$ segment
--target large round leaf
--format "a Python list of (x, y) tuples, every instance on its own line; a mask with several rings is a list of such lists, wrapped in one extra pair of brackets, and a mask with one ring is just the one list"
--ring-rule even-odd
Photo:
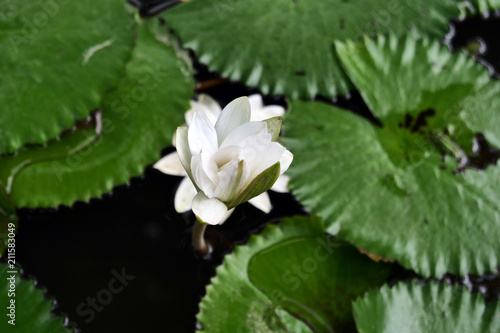
[(291, 178), (290, 186), (294, 193), (311, 212), (324, 217), (328, 231), (369, 251), (398, 261), (403, 265), (427, 276), (438, 276), (448, 272), (459, 274), (478, 273), (495, 270), (499, 264), (500, 242), (500, 167), (490, 166), (485, 170), (464, 169), (461, 173), (458, 161), (470, 147), (474, 132), (482, 130), (493, 141), (498, 143), (499, 105), (499, 82), (489, 82), (486, 69), (461, 55), (450, 55), (447, 50), (435, 43), (380, 38), (378, 42), (367, 42), (366, 47), (360, 48), (353, 44), (339, 45), (339, 50), (345, 66), (354, 83), (360, 87), (362, 95), (382, 122), (382, 128), (352, 113), (321, 103), (293, 101), (284, 123), (284, 142), (294, 154), (294, 162), (287, 172)]
[(448, 28), (447, 21), (459, 15), (457, 0), (433, 1), (388, 1), (379, 0), (365, 1), (325, 0), (305, 1), (277, 0), (270, 2), (266, 0), (192, 0), (165, 13), (164, 16), (180, 36), (185, 46), (194, 50), (201, 62), (233, 80), (240, 80), (251, 86), (258, 86), (265, 94), (283, 94), (294, 97), (311, 97), (317, 94), (332, 96), (347, 93), (351, 86), (339, 63), (333, 44), (334, 40), (356, 39), (364, 34), (371, 35), (388, 32), (407, 33), (421, 33), (442, 37)]
[(107, 95), (102, 105), (102, 136), (92, 144), (84, 149), (77, 150), (64, 158), (52, 161), (44, 161), (30, 165), (21, 170), (13, 181), (11, 196), (12, 200), (17, 207), (52, 207), (61, 204), (69, 205), (78, 200), (87, 200), (93, 197), (97, 197), (109, 191), (116, 185), (126, 183), (132, 177), (141, 175), (145, 167), (158, 159), (162, 148), (169, 144), (175, 129), (183, 120), (183, 114), (192, 95), (193, 81), (186, 64), (169, 44), (169, 38), (165, 28), (144, 24), (138, 26), (137, 43), (132, 55), (132, 59), (127, 66), (127, 77), (121, 81), (118, 88)]
[(500, 1), (498, 0), (475, 0), (472, 2), (481, 13), (500, 9)]
[[(17, 175), (25, 168), (34, 164), (46, 161), (56, 161), (62, 159), (68, 158), (88, 147), (98, 138), (98, 132), (101, 124), (97, 124), (86, 127), (78, 128), (73, 133), (64, 136), (59, 140), (52, 142), (46, 146), (23, 148), (14, 155), (5, 156), (1, 158), (0, 171), (0, 220), (7, 215), (15, 215), (16, 206), (11, 197), (12, 188)], [(0, 221), (0, 228), (2, 223)]]
[(0, 103), (2, 107), (0, 114), (0, 155), (13, 152), (28, 143), (44, 143), (57, 137), (65, 129), (71, 128), (76, 120), (86, 118), (92, 110), (98, 108), (103, 94), (118, 83), (124, 72), (133, 44), (133, 16), (126, 10), (124, 1), (52, 1), (36, 0), (30, 1), (0, 0), (0, 6), (7, 13), (0, 21)]
[[(45, 299), (43, 291), (35, 288), (34, 284), (30, 281), (21, 280), (16, 272), (20, 269), (14, 266), (12, 270), (5, 264), (0, 264), (0, 306), (2, 310), (2, 320), (0, 320), (0, 331), (4, 333), (24, 333), (28, 332), (47, 333), (70, 333), (71, 331), (63, 326), (63, 318), (57, 318), (51, 315), (52, 301)], [(13, 316), (9, 316), (12, 312)], [(15, 302), (11, 303), (12, 299)]]
[(320, 218), (295, 217), (283, 220), (279, 225), (269, 225), (261, 235), (252, 237), (247, 245), (236, 248), (234, 253), (226, 257), (224, 263), (217, 271), (217, 277), (213, 279), (201, 304), (201, 312), (198, 317), (203, 332), (294, 332), (351, 332), (354, 328), (351, 306), (351, 302), (371, 287), (379, 286), (388, 278), (392, 265), (374, 262), (350, 245), (327, 237)]
[(357, 300), (353, 306), (357, 328), (360, 333), (415, 333), (430, 332), (442, 333), (446, 332), (455, 333), (495, 333), (500, 331), (500, 306), (498, 301), (493, 303), (485, 304), (484, 300), (479, 293), (471, 294), (465, 289), (440, 283), (431, 282), (423, 286), (414, 283), (408, 284), (400, 283), (391, 288), (386, 285), (379, 290), (369, 291), (364, 297)]

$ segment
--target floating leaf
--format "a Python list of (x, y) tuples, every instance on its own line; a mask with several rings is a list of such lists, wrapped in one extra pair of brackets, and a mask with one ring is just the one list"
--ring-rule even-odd
[(10, 196), (15, 178), (25, 168), (31, 165), (45, 161), (51, 161), (68, 158), (86, 148), (94, 142), (98, 137), (97, 128), (79, 128), (74, 132), (65, 136), (59, 140), (52, 142), (46, 146), (34, 147), (21, 149), (16, 155), (6, 156), (1, 159), (0, 170), (0, 210), (2, 210), (4, 215), (14, 214), (16, 207)]
[(0, 104), (2, 108), (0, 115), (0, 155), (14, 152), (27, 143), (44, 143), (59, 136), (62, 131), (71, 128), (76, 120), (86, 118), (92, 110), (98, 108), (103, 94), (118, 83), (123, 74), (133, 46), (133, 16), (126, 10), (124, 1), (50, 1), (36, 0), (32, 1), (0, 0), (0, 7), (10, 10), (5, 18), (0, 20), (0, 70)]
[(187, 108), (192, 92), (193, 83), (188, 66), (176, 53), (173, 47), (165, 45), (170, 43), (167, 34), (162, 27), (153, 27), (144, 23), (138, 27), (137, 44), (133, 52), (131, 61), (127, 66), (127, 77), (121, 81), (118, 88), (107, 95), (102, 105), (102, 135), (93, 144), (62, 159), (34, 164), (21, 170), (13, 182), (11, 194), (12, 200), (17, 207), (52, 207), (61, 204), (70, 205), (77, 200), (88, 200), (110, 191), (114, 186), (128, 182), (131, 177), (142, 175), (145, 166), (158, 160), (161, 149), (169, 144), (176, 126), (183, 122), (183, 113)]
[(334, 40), (358, 39), (364, 34), (372, 36), (379, 33), (395, 32), (401, 34), (410, 32), (427, 34), (442, 38), (448, 29), (448, 20), (459, 15), (458, 2), (451, 0), (430, 2), (425, 0), (388, 2), (380, 0), (364, 1), (324, 0), (306, 1), (276, 0), (271, 3), (266, 0), (192, 0), (165, 13), (164, 17), (180, 36), (185, 47), (193, 49), (202, 63), (207, 64), (210, 68), (233, 80), (239, 80), (250, 86), (257, 86), (264, 94), (283, 94), (293, 97), (312, 97), (316, 95), (333, 96), (347, 93), (352, 87), (340, 65), (333, 44)]
[(201, 332), (294, 332), (347, 332), (354, 328), (351, 307), (351, 302), (369, 288), (379, 286), (387, 279), (392, 267), (388, 264), (377, 264), (358, 252), (356, 248), (326, 236), (321, 219), (317, 218), (294, 217), (283, 220), (279, 225), (269, 225), (261, 235), (253, 236), (247, 245), (236, 248), (233, 254), (226, 256), (224, 263), (217, 271), (217, 275), (207, 289), (207, 294), (202, 301), (198, 319), (203, 328)]
[(479, 293), (472, 294), (462, 288), (434, 282), (421, 286), (415, 283), (408, 284), (400, 283), (391, 288), (386, 285), (379, 290), (369, 291), (365, 296), (357, 300), (353, 305), (355, 318), (359, 333), (392, 333), (451, 332), (455, 333), (488, 332), (492, 333), (500, 331), (500, 309), (499, 302), (485, 304), (484, 300)]
[(477, 7), (477, 8), (480, 13), (485, 13), (489, 11), (496, 10), (500, 9), (500, 1), (498, 0), (475, 0), (471, 2)]
[[(2, 263), (0, 266), (0, 296), (0, 306), (2, 309), (2, 320), (0, 320), (0, 332), (13, 333), (17, 332), (22, 333), (28, 332), (47, 333), (70, 333), (71, 331), (63, 326), (63, 318), (58, 318), (51, 315), (52, 302), (44, 298), (43, 291), (35, 288), (34, 284), (30, 281), (21, 280), (17, 273), (11, 273), (7, 265)], [(14, 300), (15, 326), (8, 322), (13, 319), (9, 315), (12, 311), (7, 307), (12, 306), (11, 300)], [(13, 291), (15, 295), (8, 296)], [(13, 280), (7, 279), (13, 276)], [(11, 281), (14, 281), (14, 285), (11, 285)], [(15, 271), (19, 271), (16, 266)]]
[(412, 39), (380, 38), (375, 42), (367, 41), (366, 47), (357, 47), (352, 43), (338, 45), (339, 53), (346, 69), (366, 101), (384, 126), (380, 127), (355, 114), (321, 103), (295, 101), (291, 103), (291, 111), (286, 115), (283, 141), (294, 154), (294, 162), (287, 173), (291, 178), (289, 186), (302, 203), (313, 213), (323, 216), (328, 231), (372, 253), (398, 260), (403, 266), (414, 269), (425, 276), (439, 276), (447, 272), (464, 275), (471, 273), (479, 274), (496, 269), (499, 264), (500, 242), (500, 168), (492, 165), (485, 170), (467, 169), (457, 173), (463, 166), (463, 153), (469, 153), (473, 135), (477, 131), (483, 131), (492, 142), (499, 142), (498, 131), (499, 117), (497, 111), (500, 105), (499, 86), (500, 82), (490, 82), (485, 68), (460, 54), (451, 55), (443, 46), (425, 41), (416, 42)]

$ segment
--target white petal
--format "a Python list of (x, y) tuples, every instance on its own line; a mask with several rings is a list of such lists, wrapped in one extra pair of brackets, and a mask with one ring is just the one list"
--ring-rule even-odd
[(189, 147), (192, 155), (197, 155), (204, 151), (212, 155), (215, 153), (218, 147), (217, 142), (217, 134), (212, 123), (208, 119), (206, 115), (202, 112), (196, 111), (194, 115), (191, 123), (188, 130), (188, 137)]
[(191, 163), (191, 167), (193, 178), (198, 187), (210, 197), (213, 197), (216, 186), (214, 182), (208, 176), (203, 167), (201, 156), (197, 155), (192, 157)]
[(282, 175), (289, 167), (293, 160), (293, 155), (290, 151), (286, 150), (285, 150), (282, 155), (280, 161), (280, 174)]
[(252, 112), (251, 121), (260, 121), (265, 120), (270, 118), (283, 116), (285, 112), (284, 108), (278, 105), (269, 105), (271, 106), (267, 106), (255, 111), (252, 108)]
[(176, 146), (176, 133), (174, 132), (172, 139), (172, 144), (175, 148)]
[(289, 192), (288, 185), (290, 179), (288, 175), (282, 174), (271, 188), (271, 190), (276, 192), (283, 193), (287, 193)]
[(234, 160), (239, 160), (242, 152), (241, 148), (237, 146), (228, 146), (218, 150), (212, 157), (214, 161), (218, 167), (219, 168), (223, 167), (226, 164)]
[(189, 177), (193, 180), (192, 173), (190, 167), (191, 160), (192, 156), (189, 148), (188, 137), (188, 127), (179, 127), (176, 132), (176, 142), (177, 146), (176, 147), (179, 158), (181, 162)]
[[(245, 159), (248, 163), (251, 171), (250, 176), (250, 180), (251, 180), (270, 167), (279, 162), (283, 154), (286, 149), (281, 145), (275, 142), (271, 142), (265, 146), (262, 150), (256, 152), (244, 150)], [(247, 155), (249, 158), (247, 159)], [(248, 155), (253, 154), (250, 156)]]
[(231, 208), (233, 209), (228, 210), (221, 222), (219, 222), (219, 226), (220, 225), (226, 222), (226, 221), (234, 211), (235, 209), (236, 208)]
[(216, 122), (220, 115), (222, 110), (220, 106), (217, 101), (216, 102), (213, 98), (206, 94), (200, 94), (198, 98), (198, 102), (204, 106), (207, 113), (206, 114), (210, 121), (214, 120), (213, 121), (214, 126)]
[(154, 168), (164, 173), (169, 175), (180, 176), (188, 176), (180, 160), (179, 156), (176, 152), (172, 152), (161, 159), (153, 165)]
[(247, 201), (251, 204), (262, 211), (267, 214), (271, 211), (272, 207), (272, 205), (269, 196), (269, 195), (265, 192)]
[(175, 210), (179, 213), (182, 213), (191, 210), (192, 204), (193, 199), (197, 193), (197, 191), (188, 177), (185, 177), (179, 185), (175, 194), (174, 203)]
[(215, 225), (221, 223), (225, 217), (228, 210), (226, 205), (221, 201), (215, 198), (209, 198), (202, 192), (200, 192), (194, 197), (192, 205), (192, 209), (197, 218), (203, 222), (208, 224)]
[(213, 159), (211, 154), (210, 156), (207, 152), (203, 151), (202, 151), (200, 155), (201, 160), (203, 169), (211, 181), (215, 184), (217, 184), (219, 180), (217, 175), (218, 171), (218, 166), (214, 160)]
[(209, 96), (205, 94), (200, 94), (197, 101), (190, 101), (191, 108), (185, 113), (185, 119), (188, 126), (192, 121), (193, 116), (195, 111), (199, 111), (204, 113), (213, 125), (215, 124), (217, 120), (220, 115), (221, 111), (220, 105), (213, 99)]
[(194, 116), (194, 114), (197, 109), (193, 104), (193, 101), (190, 101), (191, 105), (191, 109), (187, 110), (184, 115), (186, 123), (189, 126), (191, 123)]
[(241, 146), (243, 140), (253, 135), (261, 133), (262, 134), (267, 134), (267, 124), (263, 122), (248, 122), (238, 127), (229, 134), (219, 147), (222, 148), (229, 146)]
[(234, 198), (240, 191), (242, 184), (246, 184), (248, 179), (249, 173), (248, 167), (244, 161), (233, 160), (218, 171), (219, 182), (216, 187), (214, 196), (225, 202), (227, 202)]
[(264, 106), (262, 96), (259, 94), (253, 94), (249, 96), (248, 95), (249, 102), (251, 106), (252, 113), (252, 117), (255, 110), (256, 111), (258, 112)]
[(222, 143), (228, 134), (241, 125), (250, 121), (251, 113), (250, 105), (249, 101), (247, 97), (241, 97), (236, 99), (231, 102), (224, 108), (215, 125), (215, 129), (217, 134), (219, 145)]

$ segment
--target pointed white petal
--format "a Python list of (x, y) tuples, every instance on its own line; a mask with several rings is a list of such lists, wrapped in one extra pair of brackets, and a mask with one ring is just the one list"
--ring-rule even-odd
[(282, 175), (289, 167), (293, 160), (293, 155), (290, 151), (286, 150), (285, 150), (282, 155), (280, 161), (280, 174)]
[(221, 222), (218, 224), (220, 225), (226, 222), (226, 220), (230, 217), (233, 212), (234, 212), (235, 208), (231, 208), (233, 209), (228, 210)]
[(284, 174), (282, 174), (275, 183), (272, 187), (271, 190), (276, 192), (283, 193), (287, 193), (289, 192), (288, 185), (290, 179), (288, 175)]
[(154, 168), (164, 173), (169, 175), (180, 176), (188, 176), (179, 158), (178, 152), (172, 152), (161, 159), (153, 165)]
[(215, 124), (221, 112), (221, 109), (219, 104), (209, 96), (205, 94), (201, 94), (198, 99), (198, 101), (190, 101), (191, 108), (185, 113), (185, 119), (188, 126), (192, 121), (193, 116), (195, 111), (199, 111), (204, 113), (213, 125)]
[(190, 100), (191, 108), (192, 109), (187, 110), (184, 115), (186, 123), (189, 126), (191, 123), (194, 116), (194, 114), (197, 109), (193, 104), (195, 102), (191, 101)]
[(191, 210), (192, 204), (193, 199), (197, 193), (197, 191), (188, 177), (185, 177), (179, 185), (175, 194), (174, 203), (175, 210), (179, 213), (182, 213)]
[(216, 102), (213, 98), (206, 94), (200, 94), (198, 98), (198, 102), (204, 106), (206, 114), (210, 121), (215, 125), (216, 122), (220, 115), (222, 110), (220, 106), (217, 101)]
[(188, 133), (188, 137), (189, 147), (192, 155), (197, 155), (204, 151), (212, 155), (215, 153), (218, 147), (217, 142), (217, 134), (212, 124), (207, 117), (203, 112), (195, 111), (192, 122), (189, 126)]
[(176, 133), (174, 132), (172, 139), (172, 146), (176, 147)]
[(176, 132), (176, 142), (177, 146), (176, 147), (179, 158), (181, 162), (189, 177), (193, 180), (192, 173), (190, 167), (191, 160), (192, 156), (189, 148), (188, 137), (188, 128), (183, 126), (178, 128)]
[(278, 105), (269, 105), (271, 106), (266, 106), (256, 111), (255, 112), (253, 108), (252, 111), (251, 121), (260, 121), (265, 120), (270, 118), (283, 116), (285, 112), (284, 108)]
[(201, 161), (202, 163), (202, 167), (208, 177), (214, 184), (218, 183), (219, 179), (217, 175), (218, 171), (218, 166), (211, 155), (204, 151), (202, 151), (200, 155)]
[(222, 148), (229, 146), (241, 146), (243, 141), (247, 138), (258, 133), (265, 134), (267, 133), (267, 124), (263, 122), (248, 122), (238, 127), (230, 133), (227, 136), (220, 146)]
[(262, 211), (267, 214), (271, 211), (272, 207), (272, 205), (269, 196), (269, 195), (265, 192), (247, 201), (251, 204)]
[(219, 182), (217, 185), (214, 196), (225, 202), (232, 200), (242, 189), (242, 184), (246, 184), (248, 179), (249, 171), (245, 161), (241, 160), (234, 160), (227, 164), (218, 172)]
[(227, 135), (239, 126), (246, 123), (250, 121), (251, 113), (250, 105), (249, 101), (247, 97), (241, 97), (236, 99), (231, 102), (224, 108), (215, 125), (215, 129), (217, 133), (218, 141), (219, 145), (223, 142)]
[(194, 197), (192, 205), (192, 209), (197, 218), (203, 222), (208, 224), (215, 225), (221, 223), (225, 217), (228, 210), (226, 205), (221, 201), (215, 198), (209, 198), (202, 192), (200, 192)]
[(249, 102), (251, 106), (252, 113), (252, 117), (255, 111), (259, 111), (264, 106), (262, 96), (259, 94), (253, 94), (249, 96), (248, 95)]
[(244, 149), (244, 153), (245, 159), (249, 164), (250, 170), (251, 170), (250, 179), (254, 178), (268, 168), (280, 161), (284, 151), (286, 150), (283, 146), (275, 142), (271, 142), (263, 146), (260, 151), (255, 152), (251, 149)]
[(193, 178), (197, 186), (210, 197), (213, 197), (216, 186), (214, 182), (208, 176), (203, 167), (201, 156), (197, 155), (192, 157), (191, 163), (191, 167)]

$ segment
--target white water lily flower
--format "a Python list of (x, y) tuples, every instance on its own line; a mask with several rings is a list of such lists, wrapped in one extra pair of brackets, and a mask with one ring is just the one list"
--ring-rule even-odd
[[(183, 179), (177, 191), (174, 202), (176, 210), (181, 213), (192, 208), (196, 215), (205, 222), (213, 224), (221, 223), (231, 214), (231, 208), (255, 195), (261, 193), (247, 193), (246, 188), (258, 175), (280, 161), (280, 175), (289, 167), (293, 155), (282, 146), (270, 139), (277, 139), (279, 128), (276, 122), (248, 122), (254, 119), (261, 120), (265, 117), (281, 116), (284, 112), (284, 108), (277, 106), (264, 107), (260, 95), (254, 95), (249, 98), (239, 98), (228, 105), (221, 114), (219, 104), (206, 95), (200, 95), (199, 101), (191, 103), (192, 109), (185, 114), (189, 129), (182, 127), (178, 129), (176, 138), (179, 154), (171, 153), (155, 164), (156, 168), (167, 174), (182, 176), (187, 175), (178, 157), (182, 159), (192, 181), (188, 178)], [(255, 206), (267, 212), (272, 208), (267, 192), (249, 200)], [(283, 175), (276, 182), (272, 189), (281, 192), (287, 192), (288, 178)], [(242, 193), (246, 193), (247, 197), (237, 199)]]
[[(186, 212), (192, 209), (192, 202), (194, 197), (198, 192), (188, 177), (179, 159), (178, 152), (174, 151), (161, 159), (153, 166), (166, 174), (185, 177), (181, 182), (176, 192), (174, 200), (174, 207), (178, 213)], [(207, 94), (200, 94), (197, 101), (190, 101), (191, 108), (185, 114), (186, 124), (189, 126), (193, 117), (195, 110), (203, 112), (214, 126), (222, 110), (219, 104)], [(285, 109), (278, 105), (274, 105), (264, 106), (262, 98), (260, 94), (255, 94), (248, 97), (251, 107), (251, 121), (261, 121), (267, 119), (284, 115)], [(268, 194), (265, 192), (260, 195), (249, 200), (248, 202), (265, 213), (269, 213), (272, 209), (272, 205)], [(273, 191), (287, 194), (289, 177), (283, 173), (278, 179), (271, 189)], [(227, 214), (226, 219), (230, 216), (232, 209)], [(175, 134), (173, 141), (175, 144)]]

